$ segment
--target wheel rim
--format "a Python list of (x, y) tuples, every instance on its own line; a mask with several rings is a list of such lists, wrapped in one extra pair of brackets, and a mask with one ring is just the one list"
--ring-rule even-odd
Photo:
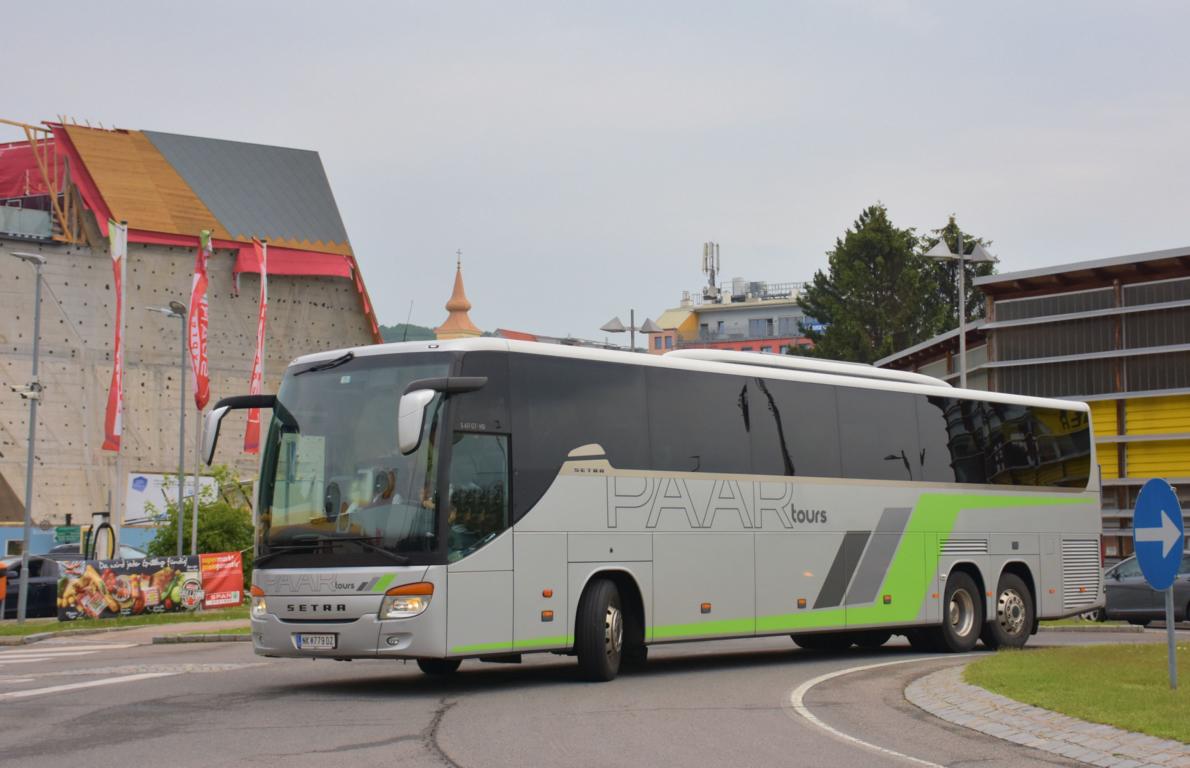
[(1026, 620), (1026, 609), (1023, 597), (1014, 589), (1004, 589), (999, 596), (997, 606), (997, 615), (1000, 626), (1008, 634), (1014, 636), (1020, 634), (1024, 628)]
[(948, 614), (949, 622), (954, 633), (961, 638), (970, 634), (974, 625), (974, 602), (969, 593), (962, 589), (958, 589), (952, 595), (949, 603)]
[(605, 645), (608, 655), (612, 656), (620, 653), (623, 642), (623, 623), (621, 611), (613, 605), (609, 605), (607, 611), (605, 619)]

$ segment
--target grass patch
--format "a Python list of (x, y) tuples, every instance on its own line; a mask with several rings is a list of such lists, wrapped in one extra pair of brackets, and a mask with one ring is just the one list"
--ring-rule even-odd
[(1089, 721), (1190, 743), (1190, 672), (1190, 643), (1178, 643), (1177, 650), (1179, 689), (1169, 690), (1166, 643), (1044, 648), (1027, 651), (1002, 651), (969, 665), (963, 674), (967, 682), (1019, 701)]
[(20, 626), (14, 619), (0, 623), (0, 636), (22, 636), (44, 632), (66, 630), (89, 629), (124, 628), (167, 624), (248, 619), (248, 606), (230, 608), (192, 613), (165, 613), (103, 619), (84, 619), (62, 622), (52, 619), (39, 620), (33, 619)]
[(182, 633), (180, 634), (189, 635), (240, 635), (247, 636), (251, 634), (251, 629), (248, 627), (235, 627), (213, 630), (198, 630)]

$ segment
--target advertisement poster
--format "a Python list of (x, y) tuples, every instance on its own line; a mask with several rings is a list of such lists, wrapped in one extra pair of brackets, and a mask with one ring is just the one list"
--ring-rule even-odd
[[(166, 474), (130, 472), (127, 476), (127, 485), (125, 491), (123, 526), (156, 524), (164, 519), (168, 503), (177, 503), (177, 474)], [(214, 477), (199, 476), (200, 498), (215, 498), (218, 493), (218, 483)], [(183, 500), (192, 498), (194, 490), (194, 477), (187, 475), (183, 487)]]
[[(58, 589), (58, 617), (61, 622), (83, 618), (106, 618), (154, 613), (193, 611), (205, 607), (238, 605), (242, 598), (243, 571), (240, 552), (187, 557), (156, 557), (99, 561), (82, 560), (61, 562)], [(211, 585), (213, 601), (207, 603), (207, 585)]]
[(203, 602), (204, 609), (216, 608), (241, 605), (243, 598), (243, 570), (241, 553), (236, 552), (205, 554), (199, 556), (201, 584), (204, 595)]

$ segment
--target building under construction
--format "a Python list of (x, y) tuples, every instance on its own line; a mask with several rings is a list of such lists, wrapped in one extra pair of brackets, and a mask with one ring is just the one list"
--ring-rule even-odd
[[(148, 131), (99, 129), (61, 122), (32, 125), (3, 121), (25, 139), (0, 145), (0, 435), (0, 523), (22, 520), (29, 408), (19, 393), (31, 374), (34, 271), (10, 253), (19, 250), (44, 256), (39, 375), (44, 388), (38, 412), (33, 520), (39, 525), (60, 524), (68, 513), (81, 523), (94, 511), (112, 510), (114, 523), (122, 521), (122, 489), (134, 473), (177, 473), (179, 394), (180, 370), (181, 339), (178, 321), (147, 309), (177, 301), (188, 304), (200, 231), (211, 230), (215, 249), (209, 263), (209, 362), (211, 399), (247, 392), (253, 360), (259, 302), (259, 269), (250, 244), (253, 237), (268, 241), (268, 307), (263, 390), (274, 391), (287, 362), (301, 353), (380, 341), (378, 326), (319, 154), (310, 151)], [(108, 219), (127, 222), (129, 243), (124, 306), (125, 396), (121, 453), (103, 451), (104, 416), (113, 364), (115, 301), (108, 237)], [(220, 457), (249, 479), (256, 473), (257, 456), (233, 453), (244, 428), (244, 416), (227, 424)], [(187, 469), (193, 471), (198, 418), (193, 399), (187, 399)]]

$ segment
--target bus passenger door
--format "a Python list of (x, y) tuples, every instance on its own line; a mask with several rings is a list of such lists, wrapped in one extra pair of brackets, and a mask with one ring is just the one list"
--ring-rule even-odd
[(509, 528), (508, 435), (455, 431), (453, 437), (450, 462), (448, 498), (440, 507), (446, 515), (447, 559), (447, 650), (449, 655), (491, 655), (511, 652), (513, 647), (513, 536)]

